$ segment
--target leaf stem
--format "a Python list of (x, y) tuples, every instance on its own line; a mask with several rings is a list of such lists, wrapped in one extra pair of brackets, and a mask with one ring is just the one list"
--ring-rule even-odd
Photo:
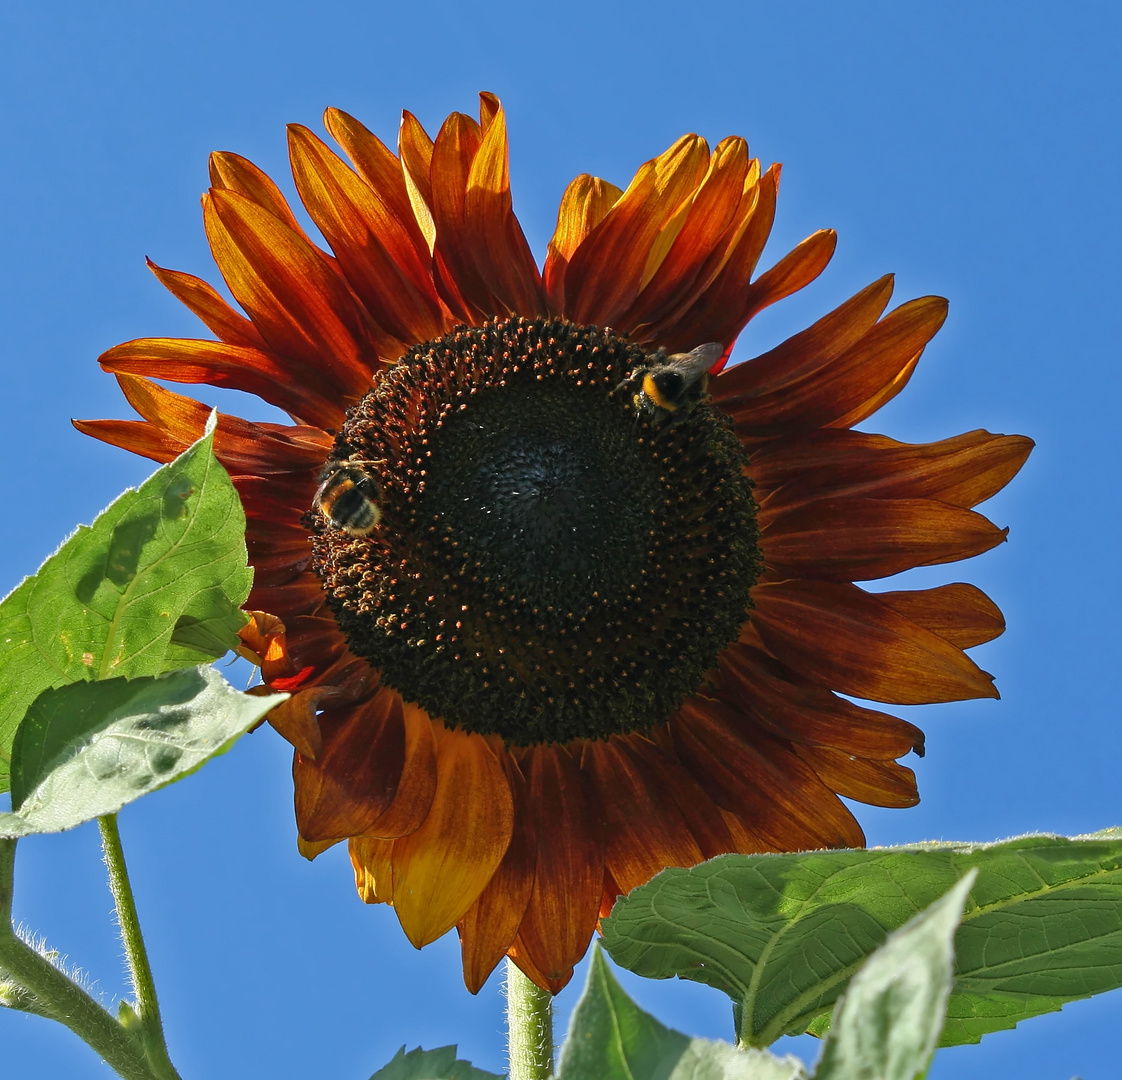
[(147, 1062), (141, 1044), (88, 994), (37, 951), (15, 934), (11, 920), (15, 845), (15, 839), (2, 839), (0, 843), (0, 967), (24, 988), (35, 996), (53, 1018), (70, 1029), (106, 1061), (124, 1080), (153, 1080), (153, 1073)]
[(548, 1080), (553, 1072), (552, 995), (535, 984), (508, 958), (506, 962), (506, 976), (505, 989), (508, 1032), (509, 1080)]
[(140, 1022), (140, 1034), (153, 1073), (162, 1080), (180, 1080), (179, 1075), (172, 1064), (167, 1050), (153, 976), (140, 928), (139, 920), (122, 848), (116, 814), (110, 814), (98, 818), (104, 858), (108, 870), (109, 884), (113, 896), (130, 976), (136, 999), (136, 1013)]

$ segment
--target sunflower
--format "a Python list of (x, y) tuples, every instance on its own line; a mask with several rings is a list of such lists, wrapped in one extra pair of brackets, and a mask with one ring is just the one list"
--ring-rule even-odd
[[(482, 93), (480, 119), (450, 114), (434, 141), (406, 111), (396, 155), (350, 115), (330, 108), (324, 122), (350, 164), (302, 125), (288, 129), (295, 188), (331, 253), (308, 236), (272, 179), (234, 153), (213, 154), (203, 222), (218, 268), (244, 315), (196, 276), (149, 265), (219, 340), (139, 339), (112, 348), (99, 359), (143, 420), (76, 421), (79, 430), (157, 461), (169, 461), (200, 435), (210, 409), (151, 380), (238, 388), (286, 412), (291, 425), (219, 416), (216, 447), (244, 502), (255, 581), (243, 640), (269, 687), (292, 692), (269, 721), (292, 745), (299, 847), (308, 858), (346, 839), (362, 900), (389, 903), (417, 948), (457, 927), (467, 987), (475, 993), (505, 954), (543, 989), (560, 990), (614, 899), (664, 869), (727, 854), (863, 845), (863, 832), (839, 796), (891, 808), (917, 802), (914, 774), (895, 760), (924, 746), (916, 726), (837, 695), (907, 705), (997, 696), (992, 679), (963, 652), (1002, 633), (1001, 611), (973, 585), (872, 593), (853, 583), (980, 554), (1007, 535), (971, 508), (1003, 487), (1026, 460), (1031, 440), (979, 431), (919, 446), (852, 429), (902, 389), (947, 312), (944, 299), (924, 296), (888, 311), (893, 279), (882, 277), (802, 332), (753, 359), (725, 367), (733, 343), (753, 314), (811, 282), (831, 259), (836, 234), (820, 230), (752, 280), (774, 218), (779, 166), (762, 171), (743, 139), (685, 136), (640, 168), (626, 190), (585, 174), (568, 185), (541, 272), (511, 208), (505, 116), (496, 97)], [(381, 522), (362, 536), (338, 527), (315, 499), (326, 465), (360, 470), (354, 491), (374, 492)], [(674, 410), (642, 378), (704, 344), (715, 357), (703, 400)]]

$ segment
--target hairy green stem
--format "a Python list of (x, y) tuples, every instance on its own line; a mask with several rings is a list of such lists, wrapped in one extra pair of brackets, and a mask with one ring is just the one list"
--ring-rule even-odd
[(120, 931), (136, 1002), (135, 1010), (140, 1022), (140, 1032), (152, 1071), (161, 1080), (180, 1080), (179, 1075), (172, 1064), (167, 1050), (153, 976), (140, 928), (139, 920), (122, 848), (116, 814), (109, 814), (98, 819), (104, 858), (108, 871), (109, 883), (117, 913)]
[(548, 1080), (553, 1071), (552, 995), (536, 986), (509, 958), (506, 963), (506, 1008), (508, 1031), (509, 1080)]
[(147, 1062), (141, 1044), (91, 997), (61, 971), (15, 934), (11, 920), (14, 862), (16, 840), (2, 839), (0, 843), (0, 967), (19, 984), (34, 995), (53, 1018), (69, 1028), (92, 1048), (125, 1080), (153, 1080), (153, 1072)]

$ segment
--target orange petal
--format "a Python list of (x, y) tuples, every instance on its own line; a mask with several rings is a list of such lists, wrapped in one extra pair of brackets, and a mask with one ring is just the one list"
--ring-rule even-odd
[(245, 158), (231, 152), (215, 152), (210, 155), (209, 164), (211, 185), (216, 189), (233, 192), (250, 200), (276, 218), (310, 244), (306, 234), (298, 222), (276, 184), (262, 170)]
[(543, 276), (552, 314), (561, 315), (565, 309), (565, 272), (572, 254), (605, 216), (622, 194), (620, 189), (606, 181), (583, 173), (571, 182), (562, 197), (554, 234), (549, 243)]
[(514, 825), (510, 844), (499, 867), (473, 906), (458, 924), (461, 943), (465, 984), (471, 993), (477, 993), (514, 941), (526, 910), (532, 888), (537, 858), (537, 845), (526, 782), (512, 756), (503, 751), (502, 758), (514, 798)]
[(467, 180), (463, 209), (464, 242), (471, 245), (476, 270), (487, 286), (492, 298), (490, 314), (506, 313), (534, 317), (546, 310), (541, 278), (528, 244), (513, 211), (509, 178), (509, 158), (505, 114), (495, 99), (495, 110), (490, 114), (479, 149), (473, 158)]
[[(381, 193), (359, 178), (310, 131), (299, 125), (289, 125), (290, 155), (294, 177), (303, 203), (335, 253), (344, 275), (375, 321), (402, 343), (398, 356), (408, 345), (440, 336), (450, 327), (432, 281), (430, 255), (409, 209), (407, 221), (397, 218), (398, 207), (382, 198)], [(383, 353), (383, 359), (397, 358)]]
[(875, 325), (861, 340), (840, 357), (785, 387), (751, 398), (722, 395), (719, 405), (733, 417), (741, 437), (769, 436), (830, 425), (841, 420), (856, 407), (891, 388), (898, 390), (905, 372), (910, 373), (928, 341), (938, 331), (946, 316), (946, 301), (938, 297), (924, 297), (901, 305)]
[(432, 214), (433, 196), (431, 180), (431, 164), (434, 148), (434, 143), (412, 113), (404, 110), (399, 135), (399, 152), (403, 175), (411, 205), (419, 227), (431, 252), (435, 243), (436, 229)]
[[(703, 860), (704, 856), (673, 801), (659, 798), (662, 786), (657, 773), (646, 763), (642, 746), (627, 737), (613, 737), (609, 742), (589, 742), (584, 751), (582, 764), (596, 784), (604, 814), (606, 844), (605, 864), (622, 893), (628, 893), (668, 866), (692, 867)], [(650, 746), (652, 757), (657, 752)]]
[(457, 317), (468, 322), (478, 322), (489, 306), (490, 294), (487, 283), (479, 279), (463, 228), (464, 202), (472, 163), (482, 142), (482, 130), (472, 118), (460, 113), (452, 113), (446, 118), (434, 143), (429, 174), (432, 187), (430, 203), (436, 236), (433, 252), (437, 285), (443, 299)]
[(384, 689), (368, 701), (325, 710), (318, 719), (323, 738), (322, 750), (313, 760), (297, 753), (293, 767), (297, 824), (301, 837), (313, 841), (362, 835), (392, 802), (404, 764), (404, 734), (400, 700), (395, 692)]
[(666, 332), (667, 348), (679, 348), (677, 342), (695, 339), (698, 333), (709, 332), (715, 340), (730, 345), (750, 319), (764, 309), (804, 287), (820, 275), (833, 256), (837, 238), (834, 230), (820, 230), (803, 241), (791, 252), (748, 286), (746, 277), (738, 281), (727, 270), (722, 272), (722, 276), (677, 323), (674, 329)]
[(215, 190), (204, 199), (204, 222), (212, 252), (231, 291), (253, 320), (272, 350), (301, 365), (310, 380), (329, 378), (350, 402), (368, 389), (377, 358), (369, 336), (371, 327), (338, 273), (304, 237), (257, 204), (231, 191)]
[(479, 92), (480, 104), (480, 125), (485, 132), (498, 117), (502, 107), (500, 101), (495, 94), (488, 92)]
[(393, 903), (392, 855), (395, 841), (366, 837), (355, 837), (350, 840), (348, 848), (355, 875), (357, 892), (365, 904)]
[[(329, 133), (343, 148), (357, 171), (376, 193), (392, 215), (408, 232), (413, 247), (419, 255), (426, 256), (432, 251), (417, 221), (401, 161), (379, 139), (357, 120), (341, 110), (330, 108), (325, 111), (324, 122)], [(425, 170), (426, 181), (428, 165), (426, 161)]]
[(549, 989), (549, 983), (565, 982), (587, 948), (597, 921), (601, 898), (604, 869), (603, 817), (594, 790), (575, 758), (563, 746), (536, 746), (529, 757), (529, 780), (538, 840), (538, 856), (534, 886), (519, 936), (522, 946), (545, 981), (537, 984)]
[(437, 728), (437, 788), (430, 812), (418, 830), (395, 842), (393, 857), (394, 905), (407, 938), (419, 949), (442, 935), (460, 920), (473, 905), (497, 869), (510, 842), (513, 824), (513, 806), (509, 783), (497, 758), (482, 736), (449, 730)]
[[(777, 271), (785, 281), (791, 277), (787, 270), (793, 258), (805, 272), (812, 264), (819, 263), (818, 273), (832, 253), (832, 244), (826, 234), (815, 234), (782, 260), (778, 266), (759, 279), (764, 285), (750, 284), (751, 277), (768, 238), (774, 218), (780, 167), (774, 164), (758, 180), (744, 189), (733, 226), (701, 273), (706, 287), (686, 308), (676, 308), (644, 330), (644, 335), (658, 341), (672, 351), (693, 348), (699, 334), (730, 346), (751, 314), (777, 299), (768, 282), (775, 282)], [(754, 172), (747, 179), (754, 180)]]
[(641, 166), (628, 188), (571, 256), (565, 276), (566, 316), (574, 322), (616, 326), (618, 317), (628, 310), (638, 294), (648, 259), (661, 234), (696, 189), (707, 171), (709, 155), (705, 141), (696, 135), (685, 135), (675, 142), (667, 151)]
[(872, 761), (856, 757), (831, 748), (818, 746), (795, 746), (795, 751), (815, 772), (827, 786), (841, 795), (870, 805), (898, 808), (914, 806), (919, 802), (914, 771), (893, 761)]
[(264, 341), (253, 323), (235, 310), (206, 282), (190, 274), (160, 267), (149, 259), (145, 259), (149, 268), (164, 286), (202, 320), (205, 325), (221, 340), (232, 345), (261, 350), (265, 347)]
[(683, 762), (719, 805), (735, 814), (772, 850), (796, 851), (827, 847), (861, 846), (863, 839), (859, 826), (838, 798), (790, 748), (758, 728), (750, 720), (723, 703), (695, 696), (686, 702), (670, 723)]
[(856, 697), (899, 704), (918, 704), (998, 696), (991, 677), (944, 638), (915, 624), (878, 598), (850, 584), (796, 580), (758, 585), (752, 590), (755, 607), (751, 620), (767, 648), (781, 661), (819, 684)]
[(711, 380), (710, 390), (715, 401), (726, 411), (754, 400), (776, 394), (811, 377), (856, 346), (877, 323), (892, 294), (893, 278), (887, 275), (870, 285), (805, 330), (786, 340), (768, 352), (748, 361), (729, 367)]
[(929, 499), (830, 498), (811, 502), (781, 514), (766, 516), (761, 534), (761, 548), (767, 564), (784, 576), (834, 581), (866, 580), (889, 576), (918, 566), (938, 564), (973, 557), (1004, 541), (1009, 530), (999, 529), (979, 513)]
[(275, 615), (263, 610), (245, 610), (244, 614), (250, 619), (237, 634), (243, 645), (254, 654), (249, 658), (255, 665), (260, 666), (265, 656), (274, 657), (284, 654), (283, 642), (285, 630), (284, 622)]
[(989, 641), (1004, 633), (1005, 621), (1000, 610), (984, 592), (971, 584), (955, 583), (924, 590), (885, 592), (876, 594), (877, 598), (913, 622), (939, 635), (961, 649), (970, 648)]
[(342, 841), (338, 840), (332, 840), (313, 842), (307, 841), (297, 835), (297, 848), (299, 853), (309, 861), (313, 860), (325, 851)]
[(897, 717), (854, 704), (801, 677), (764, 652), (754, 631), (748, 630), (751, 643), (730, 645), (720, 656), (720, 694), (738, 709), (781, 737), (793, 743), (830, 746), (857, 756), (885, 760), (898, 758), (914, 750), (921, 757), (924, 752), (924, 734), (919, 728)]
[(436, 744), (432, 721), (426, 712), (414, 703), (402, 702), (405, 735), (404, 762), (401, 776), (392, 803), (366, 830), (366, 834), (382, 838), (395, 838), (413, 833), (423, 824), (431, 809), (438, 783)]
[(730, 253), (728, 235), (740, 213), (746, 219), (754, 210), (758, 193), (758, 163), (749, 161), (747, 143), (741, 138), (727, 138), (715, 147), (709, 162), (708, 171), (692, 197), (682, 204), (680, 229), (664, 230), (648, 257), (637, 301), (619, 322), (624, 328), (662, 320), (667, 311), (687, 309), (713, 281)]
[(962, 507), (971, 507), (995, 494), (1017, 473), (1035, 444), (1024, 436), (995, 435), (981, 430), (926, 444), (904, 444), (884, 436), (848, 430), (827, 429), (791, 436), (762, 445), (753, 453), (750, 471), (756, 487), (756, 497), (770, 513), (829, 496), (860, 495), (876, 498), (927, 498)]
[(922, 355), (922, 349), (901, 365), (896, 373), (887, 378), (870, 396), (841, 415), (830, 421), (828, 426), (836, 428), (850, 428), (871, 416), (885, 404), (899, 394), (909, 382)]
[(305, 420), (326, 428), (339, 427), (345, 413), (333, 394), (323, 394), (274, 354), (251, 348), (213, 341), (157, 338), (133, 340), (111, 348), (98, 358), (104, 370), (145, 376), (192, 384), (205, 383), (255, 394), (263, 400)]
[(79, 431), (86, 435), (162, 464), (170, 462), (186, 449), (187, 445), (171, 436), (164, 430), (143, 421), (103, 420), (86, 420), (74, 419), (70, 422)]
[[(232, 474), (277, 474), (320, 468), (330, 451), (331, 439), (321, 429), (253, 423), (220, 412), (215, 440), (216, 456)], [(143, 377), (118, 373), (116, 378), (127, 400), (140, 415), (168, 435), (180, 452), (201, 437), (211, 409), (201, 403), (163, 388)], [(128, 421), (76, 422), (101, 426), (93, 429), (108, 434), (111, 429), (127, 435), (138, 429), (123, 427)]]
[[(330, 452), (333, 440), (323, 430), (313, 427), (253, 423), (232, 415), (219, 413), (215, 439), (215, 454), (230, 473), (264, 475), (296, 472), (319, 468)], [(202, 437), (206, 422), (212, 410), (202, 403), (164, 388), (146, 378), (120, 373), (115, 376), (128, 403), (144, 418), (188, 446)]]

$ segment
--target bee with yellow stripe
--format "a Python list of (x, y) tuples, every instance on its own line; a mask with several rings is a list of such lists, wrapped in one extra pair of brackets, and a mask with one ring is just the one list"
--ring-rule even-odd
[(707, 393), (709, 371), (724, 353), (724, 346), (715, 342), (701, 345), (686, 353), (668, 355), (661, 349), (649, 356), (643, 364), (637, 366), (616, 390), (632, 393), (632, 403), (637, 413), (645, 413), (654, 421), (666, 427), (670, 427), (686, 419)]
[(369, 535), (382, 519), (381, 511), (377, 502), (378, 490), (374, 480), (362, 466), (380, 464), (381, 462), (342, 460), (327, 462), (320, 474), (320, 484), (314, 496), (314, 505), (331, 524), (352, 536), (361, 537)]

